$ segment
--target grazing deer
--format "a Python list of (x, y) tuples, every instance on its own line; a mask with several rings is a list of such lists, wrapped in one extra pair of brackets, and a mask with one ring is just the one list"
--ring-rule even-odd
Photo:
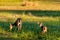
[(22, 26), (22, 19), (21, 18), (17, 18), (17, 20), (12, 24), (10, 24), (10, 30), (12, 30), (13, 26), (15, 26), (19, 29), (17, 30), (21, 30)]
[(44, 24), (41, 22), (40, 21), (39, 25), (41, 28), (41, 30), (43, 34), (47, 32), (47, 27), (42, 25)]

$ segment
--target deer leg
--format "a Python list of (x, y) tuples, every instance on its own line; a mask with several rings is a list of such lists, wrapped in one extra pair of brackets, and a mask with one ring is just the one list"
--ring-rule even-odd
[(11, 31), (13, 27), (11, 23), (10, 25), (10, 29)]
[(18, 30), (21, 30), (22, 26), (20, 23), (18, 26)]

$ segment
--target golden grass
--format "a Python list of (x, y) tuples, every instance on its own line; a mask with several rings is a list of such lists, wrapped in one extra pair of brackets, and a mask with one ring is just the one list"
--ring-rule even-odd
[(60, 10), (60, 3), (58, 2), (51, 2), (39, 1), (40, 2), (37, 1), (35, 2), (27, 2), (27, 5), (26, 6), (22, 6), (20, 5), (24, 2), (20, 2), (14, 3), (16, 2), (12, 3), (0, 3), (2, 6), (0, 6), (0, 10)]
[(59, 21), (60, 17), (46, 17), (48, 16), (39, 17), (31, 15), (31, 16), (23, 14), (17, 14), (5, 13), (1, 14), (3, 13), (0, 13), (0, 21), (9, 21), (9, 19), (12, 20), (13, 18), (13, 20), (18, 18), (22, 18), (23, 21)]

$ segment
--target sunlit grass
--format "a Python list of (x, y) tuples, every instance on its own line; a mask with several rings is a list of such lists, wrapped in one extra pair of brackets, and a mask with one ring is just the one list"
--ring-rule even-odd
[[(60, 17), (56, 17), (46, 16), (39, 17), (31, 15), (30, 16), (27, 14), (17, 14), (16, 12), (16, 14), (5, 12), (0, 12), (0, 39), (5, 40), (3, 39), (11, 40), (9, 39), (13, 40), (11, 39), (15, 40), (13, 39), (18, 40), (39, 40), (37, 39), (42, 40), (46, 40), (44, 39), (49, 40), (60, 40)], [(19, 31), (15, 28), (14, 27), (12, 31), (9, 31), (9, 23), (13, 23), (17, 18), (22, 18), (23, 24), (22, 23), (23, 26), (22, 31)], [(47, 25), (48, 31), (46, 34), (42, 35), (39, 27), (38, 22), (43, 22), (43, 23), (46, 27)], [(15, 31), (15, 29), (16, 29), (16, 30)]]
[(59, 21), (60, 17), (50, 17), (46, 16), (38, 17), (31, 15), (30, 17), (27, 13), (27, 16), (26, 14), (22, 15), (24, 14), (18, 14), (6, 13), (0, 13), (0, 18), (1, 20), (0, 21), (7, 21), (9, 18), (10, 20), (13, 19), (22, 18), (23, 21)]

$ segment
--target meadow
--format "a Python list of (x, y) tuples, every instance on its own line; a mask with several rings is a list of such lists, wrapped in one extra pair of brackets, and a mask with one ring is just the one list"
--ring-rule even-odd
[[(60, 1), (59, 0), (0, 0), (0, 10), (60, 10)], [(22, 5), (25, 4), (25, 6)], [(26, 3), (26, 4), (25, 3)]]
[[(37, 10), (39, 11), (32, 10), (28, 11), (30, 10), (23, 11), (25, 10), (1, 10), (0, 13), (0, 40), (60, 40), (60, 11), (45, 11)], [(17, 18), (22, 18), (22, 22), (23, 22), (22, 26), (22, 30), (20, 31), (16, 30), (18, 29), (14, 27), (11, 32), (9, 29), (9, 25), (10, 23), (14, 23)], [(46, 34), (42, 35), (41, 33), (41, 29), (39, 27), (38, 22), (43, 22), (43, 23), (46, 27), (47, 25), (48, 31)], [(32, 15), (27, 14), (29, 13), (32, 13)]]

